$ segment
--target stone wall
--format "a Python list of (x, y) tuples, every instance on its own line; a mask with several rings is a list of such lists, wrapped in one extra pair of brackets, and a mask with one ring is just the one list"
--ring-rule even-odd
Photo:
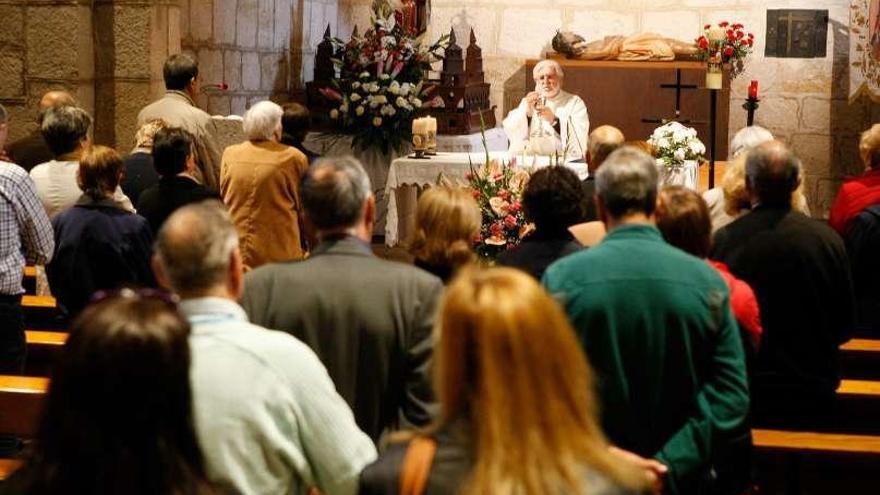
[(49, 89), (67, 89), (75, 95), (82, 106), (95, 117), (94, 137), (96, 142), (116, 146), (121, 150), (128, 150), (133, 144), (137, 111), (161, 92), (161, 65), (167, 55), (180, 50), (178, 0), (0, 0), (0, 17), (3, 21), (0, 31), (0, 102), (10, 110), (12, 121), (10, 140), (14, 140), (35, 129), (39, 98)]
[[(849, 64), (849, 0), (804, 0), (799, 2), (756, 0), (550, 0), (434, 0), (429, 36), (433, 40), (453, 26), (461, 40), (472, 26), (483, 49), (485, 70), (492, 87), (492, 102), (497, 105), (499, 120), (525, 93), (524, 59), (538, 57), (550, 48), (549, 43), (557, 28), (571, 30), (590, 40), (613, 34), (630, 34), (650, 31), (685, 40), (696, 38), (703, 24), (725, 19), (744, 23), (756, 36), (757, 42), (745, 72), (732, 82), (730, 130), (734, 132), (745, 124), (745, 112), (740, 109), (749, 80), (759, 80), (762, 101), (755, 120), (793, 146), (804, 161), (806, 190), (814, 215), (824, 216), (843, 176), (861, 171), (856, 146), (858, 133), (880, 117), (880, 106), (863, 99), (851, 104), (847, 101), (847, 72)], [(828, 9), (830, 17), (826, 57), (819, 59), (784, 59), (763, 57), (767, 8), (795, 8)], [(370, 0), (339, 0), (339, 32), (348, 34), (354, 24), (367, 26)]]
[(335, 0), (182, 0), (182, 49), (199, 60), (203, 84), (224, 82), (230, 86), (226, 92), (207, 91), (197, 102), (211, 114), (242, 114), (252, 102), (268, 99), (283, 100), (303, 86), (302, 73), (311, 74), (314, 50), (328, 21), (335, 27), (337, 17)]
[(9, 110), (11, 118), (10, 141), (25, 135), (35, 128), (38, 103), (43, 93), (51, 89), (63, 88), (72, 92), (87, 110), (94, 111), (94, 60), (92, 36), (92, 0), (58, 0), (50, 2), (35, 0), (0, 0), (0, 18), (2, 22), (0, 29), (0, 102)]

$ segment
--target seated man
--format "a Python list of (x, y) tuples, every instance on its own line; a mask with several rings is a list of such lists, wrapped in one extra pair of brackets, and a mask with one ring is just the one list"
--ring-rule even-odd
[(613, 443), (644, 457), (653, 457), (669, 467), (664, 494), (703, 493), (715, 465), (728, 466), (736, 446), (748, 445), (749, 435), (747, 422), (749, 398), (742, 343), (731, 311), (728, 288), (716, 271), (706, 263), (665, 243), (654, 222), (659, 172), (652, 157), (632, 148), (623, 148), (611, 154), (597, 174), (597, 207), (609, 233), (598, 245), (559, 260), (548, 268), (542, 280), (547, 289), (559, 296), (597, 374), (604, 430)]
[(52, 261), (46, 268), (51, 290), (68, 316), (72, 318), (82, 310), (96, 291), (117, 289), (126, 286), (155, 286), (150, 263), (152, 237), (149, 226), (144, 218), (121, 208), (112, 198), (124, 171), (122, 160), (115, 150), (102, 146), (94, 146), (81, 157), (77, 178), (82, 194), (74, 206), (58, 214), (52, 220), (55, 236), (55, 251)]
[(160, 178), (157, 184), (144, 190), (139, 197), (138, 212), (148, 220), (153, 233), (157, 232), (168, 216), (183, 205), (208, 199), (219, 199), (218, 195), (197, 182), (194, 176), (196, 168), (192, 136), (182, 128), (171, 127), (161, 129), (154, 134), (152, 154), (154, 166)]
[(235, 227), (219, 202), (204, 202), (183, 207), (171, 216), (159, 232), (153, 264), (159, 280), (181, 297), (180, 309), (192, 325), (190, 344), (192, 356), (191, 375), (195, 421), (209, 479), (216, 484), (219, 493), (282, 495), (311, 493), (308, 489), (315, 488), (326, 495), (355, 493), (360, 471), (376, 458), (376, 450), (369, 438), (359, 430), (349, 407), (337, 392), (324, 366), (308, 346), (287, 334), (250, 324), (244, 311), (237, 303), (242, 291), (243, 265)]
[(830, 211), (829, 223), (841, 236), (845, 236), (849, 222), (867, 207), (880, 204), (880, 124), (874, 124), (870, 129), (863, 132), (861, 136), (859, 147), (860, 154), (866, 170), (863, 175), (849, 179), (843, 183), (835, 199)]
[(432, 330), (435, 309), (443, 288), (441, 280), (414, 266), (378, 259), (369, 246), (375, 217), (376, 206), (369, 179), (361, 164), (352, 157), (322, 158), (308, 169), (300, 189), (305, 216), (316, 230), (320, 243), (306, 260), (296, 262), (267, 264), (251, 272), (246, 277), (242, 303), (252, 322), (270, 328), (286, 331), (307, 343), (324, 362), (340, 393), (353, 409), (358, 425), (377, 442), (384, 430), (398, 428), (401, 421), (407, 426), (423, 426), (432, 420), (430, 366), (433, 349)]
[[(536, 86), (535, 91), (530, 92), (523, 98), (518, 107), (510, 112), (503, 122), (503, 127), (510, 142), (510, 152), (516, 154), (529, 150), (531, 136), (552, 138), (554, 145), (552, 150), (540, 150), (538, 154), (564, 153), (564, 161), (583, 163), (587, 149), (589, 122), (586, 106), (580, 97), (566, 92), (562, 89), (564, 74), (561, 64), (552, 60), (542, 60), (533, 68), (533, 75)], [(586, 167), (582, 165), (574, 168), (581, 180), (585, 179), (588, 174)], [(532, 145), (532, 152), (537, 151)]]
[(303, 142), (309, 130), (311, 116), (309, 110), (302, 105), (294, 102), (290, 102), (283, 105), (284, 112), (282, 118), (282, 132), (281, 143), (294, 147), (301, 151), (307, 158), (310, 164), (320, 157), (304, 146)]
[(732, 274), (748, 283), (756, 294), (760, 308), (763, 331), (762, 344), (756, 360), (751, 388), (754, 420), (757, 425), (772, 427), (805, 428), (823, 427), (833, 423), (833, 407), (839, 380), (837, 364), (838, 346), (848, 338), (854, 324), (854, 300), (850, 270), (843, 241), (831, 228), (791, 209), (792, 195), (800, 183), (800, 161), (783, 143), (772, 141), (757, 146), (748, 153), (745, 164), (746, 186), (753, 209), (717, 232), (711, 258), (726, 263)]
[(200, 92), (199, 70), (197, 62), (186, 54), (174, 54), (167, 59), (163, 68), (163, 74), (166, 92), (163, 97), (143, 108), (138, 116), (137, 123), (139, 128), (150, 121), (160, 119), (170, 126), (179, 127), (189, 132), (192, 136), (196, 159), (196, 167), (191, 174), (196, 180), (212, 191), (219, 191), (220, 164), (220, 151), (214, 141), (215, 125), (208, 114), (196, 106), (194, 101)]

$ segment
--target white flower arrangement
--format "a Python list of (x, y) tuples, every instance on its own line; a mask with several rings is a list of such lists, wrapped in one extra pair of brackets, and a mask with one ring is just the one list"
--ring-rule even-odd
[(681, 168), (688, 161), (703, 161), (706, 150), (705, 146), (697, 136), (697, 131), (693, 128), (687, 127), (676, 121), (672, 121), (654, 130), (647, 142), (653, 146), (658, 164), (667, 168), (674, 169)]

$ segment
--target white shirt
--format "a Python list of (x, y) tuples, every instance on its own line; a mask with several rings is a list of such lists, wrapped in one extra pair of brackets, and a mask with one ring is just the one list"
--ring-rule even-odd
[[(77, 184), (77, 176), (79, 165), (79, 161), (62, 161), (52, 160), (35, 166), (30, 172), (30, 176), (35, 185), (38, 196), (50, 219), (55, 217), (58, 213), (73, 206), (83, 193)], [(121, 188), (117, 186), (113, 199), (120, 207), (135, 214), (135, 210), (129, 198), (122, 192)]]
[[(532, 126), (541, 126), (541, 131), (546, 135), (551, 135), (555, 137), (558, 151), (566, 151), (565, 161), (584, 160), (586, 154), (589, 129), (589, 119), (587, 109), (584, 102), (579, 96), (560, 90), (554, 97), (546, 99), (545, 106), (553, 112), (559, 121), (560, 132), (557, 133), (552, 124), (541, 118), (528, 119), (527, 114), (528, 104), (525, 98), (520, 102), (518, 107), (510, 112), (503, 122), (503, 127), (510, 142), (510, 154), (518, 154), (522, 152), (529, 143), (530, 128), (530, 119)], [(586, 164), (574, 168), (582, 180), (588, 176)]]
[(289, 334), (266, 329), (249, 323), (243, 309), (233, 301), (219, 298), (203, 298), (181, 301), (180, 310), (191, 321), (191, 379), (196, 429), (205, 459), (209, 479), (219, 485), (222, 492), (265, 495), (282, 494), (306, 494), (309, 487), (316, 487), (325, 495), (347, 495), (356, 493), (360, 471), (376, 458), (376, 449), (370, 438), (358, 428), (350, 408), (338, 393), (323, 364), (309, 347)]

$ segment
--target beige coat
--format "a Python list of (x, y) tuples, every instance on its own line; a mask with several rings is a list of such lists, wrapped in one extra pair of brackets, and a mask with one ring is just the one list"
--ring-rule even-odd
[(197, 162), (197, 169), (193, 174), (196, 179), (210, 190), (215, 191), (219, 190), (220, 154), (214, 141), (216, 130), (210, 115), (198, 108), (187, 94), (180, 91), (170, 90), (160, 99), (143, 108), (138, 116), (138, 128), (150, 121), (156, 119), (161, 119), (171, 126), (182, 128), (193, 135)]
[(240, 236), (240, 244), (245, 266), (255, 268), (266, 263), (302, 258), (299, 223), (301, 208), (299, 197), (300, 182), (308, 166), (308, 161), (304, 154), (295, 148), (272, 141), (245, 142), (227, 147), (222, 158), (220, 187), (223, 200), (228, 207)]

